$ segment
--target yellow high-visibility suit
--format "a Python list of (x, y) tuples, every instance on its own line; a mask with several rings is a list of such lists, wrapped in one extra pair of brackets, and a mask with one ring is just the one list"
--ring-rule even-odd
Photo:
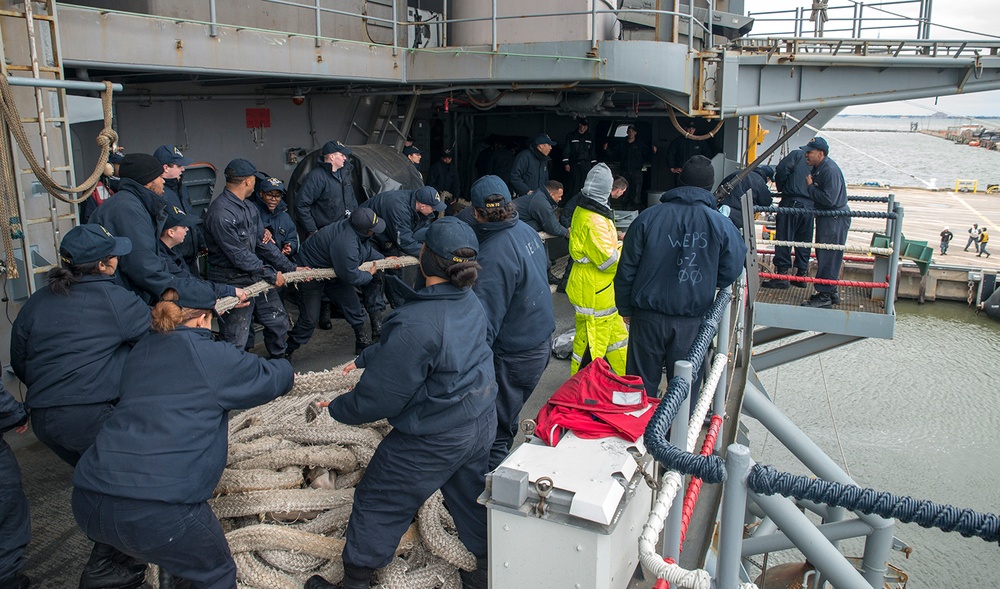
[(591, 359), (604, 357), (616, 374), (624, 375), (626, 370), (628, 332), (623, 320), (616, 309), (613, 282), (620, 255), (620, 246), (614, 221), (579, 205), (573, 214), (569, 238), (569, 254), (574, 261), (566, 288), (567, 295), (576, 312), (576, 327), (571, 365), (571, 375), (576, 373), (587, 349)]

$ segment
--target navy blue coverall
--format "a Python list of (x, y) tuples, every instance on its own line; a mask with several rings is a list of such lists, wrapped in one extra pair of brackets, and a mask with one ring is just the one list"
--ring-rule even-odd
[(381, 234), (377, 234), (374, 238), (379, 245), (379, 249), (386, 255), (406, 255), (418, 257), (423, 244), (415, 239), (414, 232), (430, 225), (433, 215), (425, 216), (416, 211), (416, 190), (392, 190), (378, 193), (366, 202), (365, 206), (372, 209), (386, 224), (386, 230)]
[(513, 201), (517, 209), (520, 219), (537, 232), (542, 231), (558, 237), (567, 237), (569, 232), (567, 227), (562, 225), (555, 214), (557, 204), (543, 185), (529, 195), (523, 196)]
[[(198, 266), (198, 253), (205, 248), (204, 233), (200, 224), (190, 228), (188, 238), (175, 248), (187, 264), (193, 276), (200, 277), (200, 270)], [(162, 198), (168, 205), (177, 207), (186, 214), (195, 214), (195, 210), (191, 202), (187, 187), (183, 185), (180, 178), (173, 178), (164, 180), (164, 192)]]
[(510, 175), (508, 186), (514, 190), (516, 194), (522, 196), (546, 184), (549, 180), (549, 165), (550, 157), (541, 153), (538, 149), (538, 144), (533, 144), (528, 148), (521, 151), (515, 158)]
[(481, 301), (491, 328), (494, 371), (498, 387), (496, 436), (490, 454), (489, 469), (495, 469), (507, 455), (516, 434), (520, 410), (531, 395), (549, 362), (551, 351), (551, 336), (555, 328), (552, 298), (547, 279), (548, 258), (537, 232), (519, 220), (516, 214), (506, 221), (471, 224), (481, 245), (477, 260), (481, 268), (474, 290)]
[(122, 400), (77, 466), (73, 479), (73, 513), (82, 530), (94, 541), (110, 544), (127, 555), (162, 566), (170, 574), (190, 581), (192, 589), (231, 589), (236, 586), (236, 568), (221, 526), (208, 504), (228, 459), (228, 411), (259, 406), (289, 391), (293, 384), (293, 371), (287, 359), (268, 360), (213, 340), (211, 330), (181, 326), (166, 334), (152, 333), (138, 343), (126, 360), (121, 380)]
[[(809, 195), (818, 210), (829, 210), (844, 211), (846, 215), (832, 217), (818, 216), (815, 221), (816, 243), (845, 245), (852, 218), (846, 214), (850, 211), (847, 199), (846, 183), (842, 172), (837, 164), (829, 157), (825, 157), (822, 162), (811, 170), (813, 183), (809, 187)], [(834, 280), (839, 280), (844, 255), (844, 251), (816, 248), (817, 266), (816, 278)], [(836, 292), (838, 286), (832, 285), (814, 284), (815, 290), (820, 293), (829, 293)]]
[[(773, 202), (773, 196), (767, 184), (767, 180), (763, 172), (756, 168), (735, 186), (725, 200), (721, 203), (730, 207), (729, 217), (737, 228), (743, 228), (742, 198), (745, 193), (751, 191), (751, 203), (756, 206), (770, 206)], [(738, 172), (734, 172), (722, 180), (723, 185), (735, 178)], [(751, 211), (751, 220), (753, 215)]]
[(236, 296), (235, 287), (228, 285), (203, 280), (192, 275), (189, 267), (179, 253), (174, 248), (170, 248), (160, 240), (158, 246), (158, 254), (164, 259), (171, 274), (177, 278), (191, 280), (199, 280), (210, 284), (217, 298), (232, 296)]
[(295, 202), (296, 220), (304, 233), (303, 238), (307, 237), (322, 227), (339, 220), (343, 219), (359, 206), (351, 180), (351, 167), (349, 161), (339, 171), (333, 172), (331, 164), (327, 162), (320, 162), (318, 166), (310, 171), (295, 193)]
[(102, 275), (87, 275), (71, 286), (68, 295), (57, 295), (46, 285), (30, 297), (14, 321), (11, 338), (11, 366), (15, 374), (27, 386), (26, 405), (30, 409), (32, 429), (37, 438), (70, 465), (75, 465), (85, 450), (91, 446), (98, 431), (112, 412), (119, 398), (119, 381), (128, 351), (150, 330), (151, 316), (149, 307), (133, 293), (115, 284), (113, 277)]
[[(775, 184), (781, 194), (780, 208), (813, 209), (814, 205), (809, 195), (809, 188), (806, 182), (806, 177), (812, 168), (806, 163), (803, 150), (797, 148), (786, 156), (775, 166)], [(776, 239), (780, 241), (792, 241), (808, 243), (812, 240), (814, 228), (813, 216), (804, 214), (784, 215), (779, 212), (776, 218)], [(790, 246), (776, 246), (774, 260), (776, 272), (785, 275), (793, 265)], [(811, 252), (811, 247), (795, 247), (794, 267), (798, 274), (805, 276), (808, 271)]]
[[(326, 294), (328, 298), (342, 309), (345, 318), (353, 328), (364, 327), (365, 314), (355, 288), (365, 289), (374, 282), (371, 273), (359, 270), (359, 266), (364, 262), (383, 259), (383, 255), (374, 248), (372, 239), (362, 237), (351, 226), (348, 218), (326, 226), (305, 240), (298, 254), (298, 260), (303, 265), (315, 268), (332, 268), (338, 277), (332, 280), (317, 280), (299, 283), (297, 287), (300, 294), (300, 314), (288, 337), (288, 350), (294, 351), (306, 344), (312, 336), (318, 323), (322, 294)], [(377, 295), (366, 295), (366, 301)]]
[(4, 433), (24, 424), (28, 418), (22, 404), (16, 400), (8, 391), (0, 389), (0, 588), (12, 582), (24, 566), (23, 555), (30, 538), (30, 520), (28, 503), (23, 491), (21, 471), (11, 448), (3, 438)]
[(272, 213), (267, 204), (262, 201), (258, 192), (251, 199), (258, 209), (259, 217), (263, 226), (270, 231), (276, 247), (280, 252), (286, 243), (292, 248), (287, 256), (291, 258), (299, 251), (300, 242), (296, 226), (289, 213), (287, 205), (284, 200), (279, 201)]
[(89, 223), (99, 224), (116, 237), (128, 237), (132, 243), (132, 251), (120, 257), (116, 275), (119, 284), (136, 293), (147, 303), (155, 303), (166, 289), (174, 287), (174, 278), (157, 252), (157, 245), (166, 220), (166, 202), (156, 194), (131, 179), (122, 178), (117, 192), (90, 216)]
[[(641, 376), (648, 394), (655, 395), (665, 366), (669, 377), (673, 377), (674, 363), (686, 356), (695, 338), (702, 318), (714, 301), (716, 289), (731, 284), (740, 274), (744, 265), (747, 249), (738, 230), (728, 219), (717, 211), (713, 194), (701, 188), (684, 186), (669, 191), (662, 196), (662, 204), (646, 209), (634, 220), (626, 234), (614, 282), (616, 307), (622, 316), (630, 318), (627, 373)], [(692, 386), (692, 408), (702, 378), (701, 367), (695, 365)]]
[(484, 488), (489, 452), (495, 433), (496, 384), (487, 340), (488, 322), (479, 299), (470, 291), (445, 282), (415, 292), (391, 276), (407, 303), (387, 315), (380, 342), (366, 348), (354, 363), (365, 371), (353, 390), (330, 401), (329, 412), (335, 420), (349, 424), (363, 424), (387, 418), (393, 429), (381, 442), (356, 489), (343, 552), (344, 565), (374, 569), (387, 565), (418, 509), (440, 487), (463, 544), (479, 558), (487, 556), (486, 508), (476, 502)]
[(570, 166), (572, 184), (566, 187), (566, 192), (571, 194), (582, 190), (586, 177), (590, 170), (596, 163), (596, 154), (593, 134), (588, 130), (581, 134), (577, 128), (567, 134), (564, 145), (563, 158), (563, 164)]
[[(297, 266), (283, 255), (273, 243), (263, 243), (264, 227), (260, 220), (257, 207), (226, 189), (209, 206), (204, 223), (207, 243), (209, 248), (209, 266), (208, 277), (211, 281), (238, 286), (248, 286), (263, 279), (274, 285), (277, 272), (292, 272)], [(281, 300), (276, 292), (266, 291), (252, 298), (250, 306), (231, 310), (219, 318), (219, 337), (243, 350), (247, 340), (252, 317), (268, 328), (265, 332), (265, 346), (270, 356), (280, 356), (286, 353), (285, 335), (288, 331), (288, 318)]]

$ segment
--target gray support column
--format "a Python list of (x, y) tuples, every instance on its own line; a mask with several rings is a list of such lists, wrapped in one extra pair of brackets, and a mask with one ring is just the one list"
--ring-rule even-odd
[(904, 214), (904, 207), (896, 203), (894, 211), (897, 214), (893, 224), (893, 230), (891, 235), (893, 252), (889, 261), (889, 286), (886, 293), (885, 307), (887, 315), (895, 315), (894, 310), (894, 303), (897, 291), (898, 271), (902, 234), (902, 229)]
[[(716, 353), (724, 357), (728, 356), (730, 349), (732, 307), (734, 303), (730, 303), (725, 308), (721, 317), (717, 337), (717, 348)], [(720, 416), (724, 415), (728, 380), (727, 376), (730, 368), (723, 375), (716, 388), (713, 406), (713, 413)], [(721, 442), (721, 436), (717, 442), (716, 449), (719, 449)]]
[(836, 549), (812, 523), (789, 499), (779, 496), (762, 496), (750, 492), (750, 497), (762, 507), (813, 565), (838, 589), (868, 589), (872, 587), (850, 562)]
[(719, 534), (719, 554), (716, 581), (718, 589), (738, 589), (739, 585), (740, 556), (743, 542), (743, 525), (747, 496), (746, 480), (751, 468), (751, 461), (749, 449), (743, 445), (733, 444), (727, 447), (726, 464), (727, 478), (724, 483)]
[[(797, 547), (789, 536), (780, 531), (763, 534), (755, 534), (743, 541), (741, 554), (743, 558), (773, 552), (795, 549)], [(861, 537), (866, 536), (872, 532), (872, 527), (858, 519), (852, 519), (830, 524), (824, 524), (816, 528), (831, 544), (844, 539)]]
[[(683, 483), (671, 508), (663, 531), (663, 554), (678, 561), (680, 553), (680, 543), (684, 492), (686, 487)], [(686, 451), (686, 444), (691, 398), (690, 393), (685, 400), (681, 402), (677, 413), (671, 425), (670, 438), (670, 443), (680, 449)], [(686, 382), (690, 383), (692, 379), (693, 367), (691, 363), (685, 360), (678, 360), (674, 366), (674, 376), (683, 378)]]
[(209, 35), (214, 38), (218, 36), (217, 14), (216, 7), (216, 0), (210, 0), (210, 23)]

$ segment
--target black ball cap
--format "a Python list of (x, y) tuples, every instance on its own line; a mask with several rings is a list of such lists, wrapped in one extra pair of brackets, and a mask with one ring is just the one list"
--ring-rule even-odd
[(75, 227), (65, 234), (60, 245), (60, 256), (66, 264), (77, 265), (98, 261), (110, 256), (122, 256), (128, 254), (132, 248), (132, 243), (129, 238), (121, 237), (115, 237), (102, 226), (98, 224), (86, 224)]

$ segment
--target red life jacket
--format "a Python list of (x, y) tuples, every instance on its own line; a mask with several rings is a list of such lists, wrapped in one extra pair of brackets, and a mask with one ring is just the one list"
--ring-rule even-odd
[(548, 445), (555, 446), (566, 429), (573, 432), (579, 437), (588, 439), (615, 436), (634, 442), (642, 435), (659, 402), (658, 398), (647, 398), (641, 377), (635, 376), (619, 376), (613, 373), (605, 358), (597, 358), (566, 381), (552, 396), (537, 416), (535, 435)]

